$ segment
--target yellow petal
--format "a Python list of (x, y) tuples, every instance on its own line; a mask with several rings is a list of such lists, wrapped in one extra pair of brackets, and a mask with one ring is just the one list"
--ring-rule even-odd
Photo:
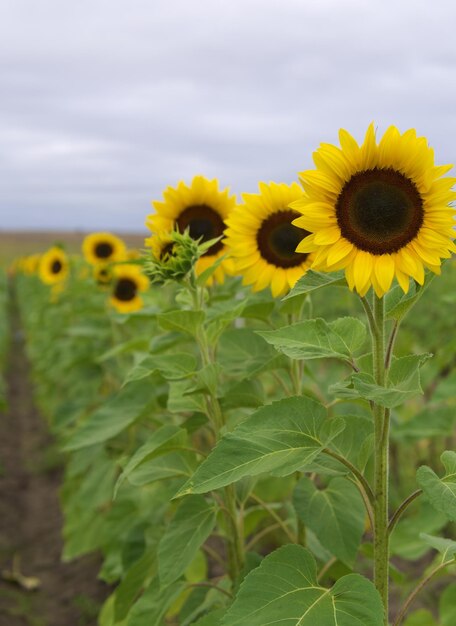
[(362, 251), (358, 251), (353, 262), (353, 273), (355, 286), (357, 291), (361, 295), (367, 291), (366, 286), (368, 289), (373, 268), (373, 258), (370, 253)]
[(374, 273), (379, 286), (383, 292), (381, 295), (385, 294), (389, 290), (391, 286), (392, 281), (394, 277), (395, 269), (395, 265), (393, 257), (388, 254), (377, 256), (375, 259)]
[(341, 235), (340, 230), (338, 226), (334, 226), (322, 230), (316, 233), (314, 240), (317, 245), (326, 245), (333, 244), (340, 239)]

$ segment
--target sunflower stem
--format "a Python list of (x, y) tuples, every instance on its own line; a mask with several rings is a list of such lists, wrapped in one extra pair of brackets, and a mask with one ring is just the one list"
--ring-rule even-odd
[[(232, 530), (227, 542), (228, 562), (228, 568), (233, 585), (239, 577), (244, 566), (245, 554), (243, 535), (243, 512), (238, 510), (236, 496), (235, 485), (229, 485), (224, 488), (223, 509), (226, 513), (227, 521)], [(208, 390), (206, 394), (206, 411), (215, 432), (217, 442), (221, 435), (221, 429), (225, 425), (225, 421), (216, 390), (212, 392)], [(196, 334), (196, 340), (199, 350), (203, 367), (213, 366), (215, 362), (213, 349), (211, 350), (204, 322), (199, 325)], [(204, 287), (198, 287), (193, 272), (186, 286), (191, 293), (194, 310), (199, 311), (204, 309), (205, 300), (204, 295)]]
[[(388, 509), (389, 452), (389, 413), (380, 405), (374, 403), (372, 407), (373, 412), (375, 440), (374, 461), (374, 583), (381, 596), (384, 606), (384, 624), (388, 626), (388, 580), (389, 558)], [(385, 325), (384, 300), (374, 294), (373, 299), (372, 316), (368, 315), (369, 324), (372, 338), (373, 360), (373, 372), (376, 385), (385, 386), (386, 371), (385, 364)]]

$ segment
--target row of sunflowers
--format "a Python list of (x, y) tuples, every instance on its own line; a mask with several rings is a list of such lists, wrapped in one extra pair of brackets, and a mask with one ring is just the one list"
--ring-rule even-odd
[[(340, 131), (340, 147), (324, 144), (314, 154), (316, 169), (300, 173), (301, 184), (260, 184), (258, 194), (244, 194), (242, 204), (203, 176), (167, 189), (146, 222), (151, 231), (142, 254), (129, 252), (121, 240), (110, 233), (93, 233), (84, 240), (82, 257), (68, 257), (60, 246), (17, 262), (15, 280), (40, 407), (67, 458), (62, 497), (65, 516), (65, 559), (98, 550), (103, 554), (102, 579), (117, 585), (100, 612), (99, 626), (255, 626), (316, 623), (322, 626), (449, 625), (455, 610), (456, 500), (455, 446), (456, 340), (452, 334), (454, 225), (454, 179), (445, 176), (450, 167), (437, 165), (424, 137), (390, 127), (378, 143), (371, 125), (361, 146), (345, 131)], [(439, 594), (432, 593), (434, 580), (439, 581)]]

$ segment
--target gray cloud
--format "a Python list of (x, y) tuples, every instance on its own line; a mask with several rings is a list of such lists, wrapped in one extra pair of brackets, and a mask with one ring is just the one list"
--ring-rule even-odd
[(403, 129), (414, 127), (429, 138), (440, 163), (454, 161), (456, 52), (452, 42), (456, 8), (449, 0), (436, 3), (386, 0), (222, 0), (80, 0), (74, 3), (69, 0), (0, 0), (0, 228), (68, 228), (141, 230), (152, 199), (159, 199), (165, 186), (200, 173), (217, 178), (235, 192), (255, 191), (259, 180), (293, 181), (298, 171), (311, 166), (311, 154), (321, 141), (337, 142), (337, 129), (343, 125), (360, 139), (372, 119), (382, 132), (391, 123)]

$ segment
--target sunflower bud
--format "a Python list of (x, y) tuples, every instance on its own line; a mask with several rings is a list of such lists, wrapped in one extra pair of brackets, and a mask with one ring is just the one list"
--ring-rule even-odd
[(146, 259), (145, 268), (152, 282), (181, 281), (188, 275), (196, 263), (199, 257), (203, 255), (210, 245), (213, 245), (213, 240), (206, 242), (200, 244), (192, 238), (187, 230), (182, 234), (176, 231), (156, 234), (146, 240), (146, 245), (151, 248), (151, 255)]

